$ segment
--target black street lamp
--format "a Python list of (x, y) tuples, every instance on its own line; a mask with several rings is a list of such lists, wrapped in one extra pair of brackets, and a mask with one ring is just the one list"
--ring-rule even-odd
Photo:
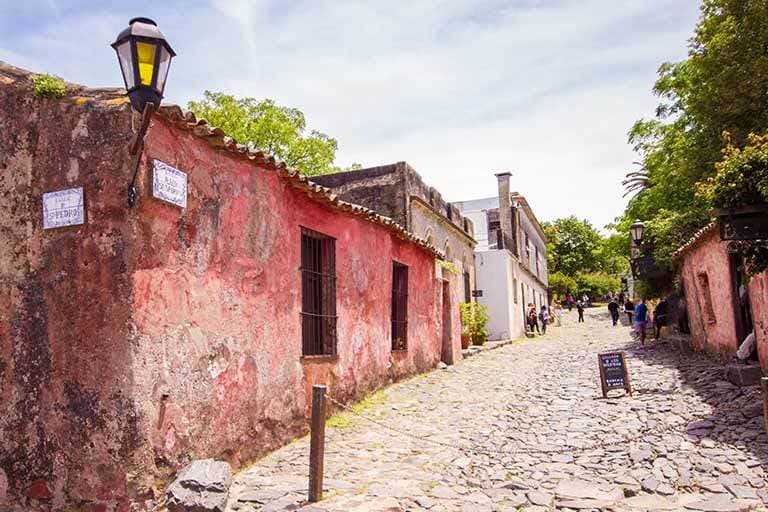
[(141, 126), (130, 148), (130, 155), (136, 155), (133, 176), (128, 188), (128, 204), (130, 208), (135, 204), (137, 192), (134, 185), (138, 171), (145, 136), (152, 114), (160, 106), (172, 58), (176, 55), (153, 20), (139, 17), (131, 19), (128, 27), (121, 31), (116, 40), (111, 46), (115, 49), (121, 69), (128, 97), (133, 108), (142, 114)]
[(635, 246), (640, 247), (642, 244), (645, 227), (644, 223), (639, 220), (635, 220), (630, 227), (631, 238)]
[(128, 27), (121, 31), (116, 40), (111, 46), (115, 49), (121, 69), (127, 93), (134, 109), (143, 113), (148, 102), (153, 103), (155, 108), (159, 107), (163, 94), (172, 58), (176, 55), (153, 20), (146, 18), (139, 17), (131, 19)]

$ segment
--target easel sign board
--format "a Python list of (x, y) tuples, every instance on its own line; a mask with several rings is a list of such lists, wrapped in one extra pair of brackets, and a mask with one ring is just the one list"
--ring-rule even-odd
[(632, 388), (626, 362), (625, 354), (622, 350), (621, 352), (604, 353), (598, 354), (598, 364), (600, 375), (603, 397), (607, 398), (608, 391), (615, 389), (624, 389), (628, 395), (632, 396)]

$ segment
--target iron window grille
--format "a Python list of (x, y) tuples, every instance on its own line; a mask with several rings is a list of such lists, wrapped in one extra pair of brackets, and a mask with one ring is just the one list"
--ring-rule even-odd
[(407, 350), (408, 316), (408, 267), (397, 262), (393, 262), (392, 283), (392, 311), (391, 315), (392, 325), (391, 333), (392, 339), (392, 351)]
[(303, 356), (326, 355), (336, 355), (337, 335), (335, 256), (335, 239), (313, 230), (301, 227), (301, 255), (302, 305), (301, 317), (302, 325), (302, 352)]

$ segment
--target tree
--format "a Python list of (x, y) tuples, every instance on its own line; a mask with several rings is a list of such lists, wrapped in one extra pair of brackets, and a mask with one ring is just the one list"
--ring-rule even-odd
[(554, 292), (555, 296), (561, 298), (565, 297), (567, 293), (578, 293), (578, 283), (573, 277), (565, 275), (560, 272), (553, 272), (548, 274), (548, 284), (551, 291)]
[(610, 275), (604, 272), (583, 273), (576, 277), (579, 293), (585, 293), (592, 297), (605, 295), (610, 292), (618, 292), (621, 288), (621, 282), (619, 277)]
[[(341, 170), (333, 165), (338, 145), (336, 139), (316, 130), (306, 133), (306, 122), (304, 114), (298, 109), (281, 106), (270, 99), (260, 101), (249, 97), (240, 99), (218, 92), (205, 91), (203, 100), (189, 102), (188, 108), (198, 116), (204, 118), (213, 125), (220, 127), (225, 133), (240, 142), (248, 144), (254, 149), (276, 156), (289, 166), (298, 170), (308, 176), (312, 176), (337, 172)], [(359, 163), (352, 166), (359, 169)]]
[(548, 240), (549, 287), (561, 298), (568, 292), (577, 293), (586, 293), (594, 296), (619, 291), (621, 287), (620, 277), (628, 271), (629, 253), (629, 238), (621, 234), (613, 233), (605, 238), (587, 221), (573, 216), (542, 224)]
[(542, 227), (548, 239), (547, 249), (548, 255), (548, 267), (550, 271), (563, 273), (564, 275), (573, 276), (579, 272), (596, 270), (598, 266), (596, 258), (602, 240), (600, 234), (588, 221), (578, 219), (574, 216), (558, 219), (550, 223), (544, 223)]
[[(764, 0), (703, 0), (701, 14), (689, 46), (688, 57), (681, 62), (662, 64), (653, 91), (661, 100), (654, 119), (637, 121), (629, 133), (629, 141), (641, 157), (642, 175), (636, 176), (642, 183), (629, 190), (638, 192), (629, 202), (624, 214), (617, 224), (617, 229), (628, 237), (629, 226), (636, 217), (647, 224), (646, 239), (655, 244), (655, 256), (662, 265), (672, 266), (671, 253), (711, 219), (708, 213), (711, 206), (706, 196), (696, 193), (697, 185), (706, 181), (715, 174), (715, 165), (724, 146), (723, 132), (729, 132), (734, 145), (743, 147), (749, 134), (763, 132), (768, 125), (768, 25), (768, 10)], [(627, 183), (631, 188), (637, 181)]]

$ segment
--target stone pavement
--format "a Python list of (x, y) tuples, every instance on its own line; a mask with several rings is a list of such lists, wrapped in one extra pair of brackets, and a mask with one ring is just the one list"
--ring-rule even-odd
[[(478, 355), (445, 370), (438, 370), (389, 387), (375, 404), (360, 413), (402, 432), (398, 432), (347, 414), (339, 428), (327, 428), (324, 501), (306, 505), (309, 440), (305, 437), (271, 454), (235, 477), (227, 510), (232, 511), (362, 512), (367, 511), (464, 511), (468, 512), (574, 510), (685, 510), (714, 511), (767, 510), (768, 449), (758, 388), (738, 388), (721, 379), (723, 367), (699, 355), (682, 356), (663, 342), (640, 351), (624, 326), (612, 327), (605, 311), (588, 310), (586, 323), (575, 323), (575, 313), (566, 316), (563, 327), (553, 329), (544, 337), (521, 341)], [(595, 358), (597, 352), (625, 348), (635, 394), (628, 398), (619, 390), (602, 399)]]

